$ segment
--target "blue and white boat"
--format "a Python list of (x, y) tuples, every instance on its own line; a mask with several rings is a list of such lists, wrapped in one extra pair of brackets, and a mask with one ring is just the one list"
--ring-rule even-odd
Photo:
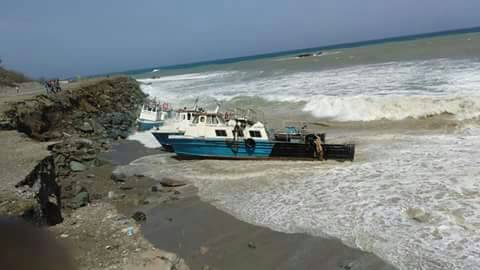
[(165, 121), (172, 115), (172, 111), (167, 103), (161, 104), (154, 99), (152, 100), (149, 99), (143, 104), (140, 115), (137, 119), (137, 130), (142, 131), (150, 130), (154, 128), (157, 128), (163, 125)]
[(156, 128), (152, 130), (152, 134), (157, 140), (161, 145), (164, 150), (168, 152), (173, 152), (169, 138), (170, 135), (182, 135), (185, 133), (185, 129), (192, 123), (194, 117), (199, 113), (205, 111), (197, 106), (198, 102), (198, 98), (196, 98), (193, 107), (191, 108), (184, 107), (183, 109), (179, 109), (175, 111), (175, 117), (172, 117), (166, 121), (164, 125)]
[(293, 140), (275, 140), (273, 136), (269, 133), (263, 123), (244, 117), (236, 117), (227, 121), (224, 118), (218, 111), (212, 113), (206, 112), (199, 113), (195, 115), (190, 126), (186, 128), (183, 135), (169, 135), (170, 144), (178, 157), (183, 159), (200, 158), (225, 159), (314, 159), (321, 160), (326, 159), (349, 160), (353, 160), (354, 156), (354, 145), (327, 145), (322, 140), (323, 136), (320, 134), (309, 134), (298, 139)]

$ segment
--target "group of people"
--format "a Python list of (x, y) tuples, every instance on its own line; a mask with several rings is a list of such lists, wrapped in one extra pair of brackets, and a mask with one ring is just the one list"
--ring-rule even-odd
[(59, 80), (49, 80), (44, 82), (45, 86), (47, 93), (47, 94), (52, 93), (57, 93), (61, 91), (62, 91)]

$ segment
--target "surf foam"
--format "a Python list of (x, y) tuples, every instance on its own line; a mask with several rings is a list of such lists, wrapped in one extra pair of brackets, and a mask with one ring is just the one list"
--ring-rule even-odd
[(436, 59), (435, 60), (408, 62), (394, 62), (350, 67), (337, 69), (290, 73), (286, 71), (264, 72), (260, 70), (217, 71), (170, 76), (154, 79), (141, 79), (151, 85), (142, 85), (142, 89), (149, 94), (183, 106), (192, 102), (198, 95), (203, 103), (214, 104), (219, 101), (228, 101), (242, 96), (267, 100), (273, 102), (292, 102), (299, 103), (298, 112), (310, 112), (313, 116), (338, 121), (367, 121), (383, 119), (392, 120), (401, 120), (409, 117), (417, 118), (446, 113), (455, 115), (459, 120), (477, 117), (480, 107), (480, 74), (480, 62), (471, 60)]

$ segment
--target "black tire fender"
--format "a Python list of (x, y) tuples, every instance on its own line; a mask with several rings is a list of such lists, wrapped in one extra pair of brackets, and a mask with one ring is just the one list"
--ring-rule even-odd
[(246, 148), (253, 149), (251, 148), (255, 148), (256, 144), (255, 140), (254, 140), (250, 138), (249, 138), (245, 140), (245, 144)]

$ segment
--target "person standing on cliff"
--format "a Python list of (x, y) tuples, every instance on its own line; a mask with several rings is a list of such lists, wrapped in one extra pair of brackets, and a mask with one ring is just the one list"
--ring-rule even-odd
[(44, 81), (44, 85), (47, 95), (50, 93), (49, 88), (49, 82), (48, 81)]

